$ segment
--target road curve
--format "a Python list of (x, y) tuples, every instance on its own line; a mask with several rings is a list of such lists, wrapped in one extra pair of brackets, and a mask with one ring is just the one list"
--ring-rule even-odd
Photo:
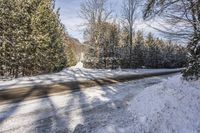
[(113, 84), (120, 82), (124, 82), (133, 80), (145, 78), (149, 77), (165, 75), (181, 72), (183, 70), (181, 69), (175, 69), (171, 70), (158, 72), (151, 72), (139, 74), (134, 74), (115, 76), (103, 78), (99, 78), (90, 80), (76, 81), (71, 81), (59, 83), (52, 84), (46, 85), (35, 85), (26, 87), (22, 87), (10, 89), (4, 89), (0, 90), (0, 104), (10, 103), (14, 103), (19, 102), (26, 100), (30, 100), (44, 97), (48, 97), (56, 94), (62, 92), (66, 93), (65, 94), (73, 91), (79, 91), (82, 89), (95, 86), (99, 86)]
[(118, 127), (132, 125), (134, 121), (132, 114), (130, 114), (127, 108), (131, 99), (132, 99), (146, 88), (146, 87), (163, 82), (165, 80), (169, 77), (173, 76), (174, 74), (169, 75), (158, 76), (125, 82), (126, 83), (118, 83), (110, 85), (92, 87), (88, 88), (75, 92), (59, 95), (27, 101), (22, 100), (17, 103), (8, 104), (0, 105), (0, 132), (5, 133), (13, 133), (17, 132), (30, 133), (52, 133), (56, 132), (71, 133), (79, 133), (88, 132), (95, 133), (103, 128), (110, 123)]

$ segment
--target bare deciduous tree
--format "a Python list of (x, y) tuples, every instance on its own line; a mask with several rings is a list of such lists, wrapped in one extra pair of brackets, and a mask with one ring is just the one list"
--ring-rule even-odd
[(112, 11), (109, 11), (107, 7), (107, 0), (86, 0), (81, 4), (81, 8), (80, 15), (85, 21), (86, 30), (85, 31), (85, 37), (91, 48), (93, 52), (89, 54), (93, 54), (92, 57), (97, 57), (95, 58), (99, 59), (100, 53), (100, 49), (102, 42), (101, 42), (103, 34), (102, 27), (103, 23), (104, 23), (110, 19)]
[[(85, 24), (86, 28), (85, 34), (87, 35), (88, 40), (93, 40), (94, 38), (94, 33), (91, 32), (94, 32), (97, 25), (102, 23), (103, 22), (107, 21), (111, 15), (112, 11), (108, 11), (107, 6), (106, 8), (107, 0), (86, 0), (81, 4), (80, 17), (81, 17), (85, 20)], [(98, 42), (97, 38), (95, 38), (95, 42)]]
[[(132, 52), (133, 36), (133, 28), (135, 21), (137, 17), (137, 12), (136, 12), (138, 5), (138, 4), (137, 0), (125, 0), (123, 4), (123, 13), (122, 11), (123, 22), (125, 26), (128, 30), (129, 34), (129, 50), (130, 54), (129, 52), (130, 56), (129, 54), (129, 60), (132, 61)], [(130, 62), (130, 68), (132, 64)]]
[(166, 21), (165, 24), (171, 26), (167, 28), (164, 25), (164, 32), (169, 34), (173, 36), (173, 37), (180, 38), (180, 37), (188, 40), (188, 44), (189, 58), (188, 68), (185, 72), (184, 75), (187, 77), (193, 77), (197, 78), (200, 77), (200, 0), (147, 0), (144, 14), (144, 18), (146, 19), (156, 15)]

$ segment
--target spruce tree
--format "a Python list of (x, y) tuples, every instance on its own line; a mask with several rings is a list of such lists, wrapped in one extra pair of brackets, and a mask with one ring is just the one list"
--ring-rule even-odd
[(0, 46), (2, 51), (1, 56), (1, 63), (2, 61), (1, 68), (2, 69), (4, 75), (7, 74), (11, 75), (15, 77), (18, 77), (19, 72), (21, 63), (22, 63), (21, 56), (24, 55), (22, 51), (23, 51), (24, 47), (24, 42), (26, 38), (26, 36), (24, 36), (26, 31), (26, 24), (23, 22), (26, 22), (26, 14), (21, 11), (22, 10), (21, 7), (20, 2), (22, 1), (18, 1), (14, 0), (15, 1), (9, 0), (4, 0), (0, 1), (0, 13), (1, 19), (0, 17), (1, 33), (0, 31), (1, 46)]
[(76, 65), (77, 61), (75, 54), (75, 53), (72, 48), (73, 46), (78, 45), (80, 44), (75, 44), (75, 40), (74, 42), (73, 38), (71, 38), (66, 32), (65, 34), (65, 38), (64, 42), (65, 46), (65, 52), (67, 59), (67, 64), (66, 65), (67, 67), (74, 66)]
[[(189, 52), (188, 55), (188, 62), (187, 67), (183, 74), (184, 78), (189, 80), (190, 79), (196, 79), (196, 80), (200, 78), (200, 34), (199, 31), (197, 35), (196, 33), (192, 38), (187, 47)], [(200, 18), (200, 13), (199, 15), (199, 20)]]
[(15, 77), (28, 75), (32, 75), (44, 73), (57, 71), (62, 69), (66, 64), (66, 59), (64, 51), (63, 40), (63, 27), (61, 23), (60, 23), (58, 11), (56, 13), (54, 6), (54, 1), (50, 0), (1, 0), (0, 3), (0, 54), (0, 75), (5, 76)]
[(132, 61), (133, 63), (132, 67), (133, 66), (136, 68), (144, 66), (144, 62), (145, 52), (144, 54), (145, 50), (144, 41), (143, 33), (140, 31), (138, 31), (135, 36), (133, 48), (133, 57)]
[(152, 34), (153, 33), (149, 33), (147, 36), (145, 43), (146, 43), (147, 48), (147, 52), (145, 58), (145, 66), (150, 67), (154, 66), (153, 65), (154, 55), (153, 51), (154, 49), (154, 42), (155, 44), (154, 38)]
[(61, 23), (60, 23), (58, 11), (55, 14), (54, 9), (54, 1), (50, 0), (42, 0), (38, 6), (33, 16), (32, 17), (32, 24), (31, 22), (32, 29), (32, 36), (34, 40), (33, 49), (35, 55), (34, 56), (34, 64), (36, 72), (40, 72), (45, 73), (52, 72), (60, 70), (64, 67), (65, 67), (66, 62), (65, 58), (63, 40), (63, 27)]

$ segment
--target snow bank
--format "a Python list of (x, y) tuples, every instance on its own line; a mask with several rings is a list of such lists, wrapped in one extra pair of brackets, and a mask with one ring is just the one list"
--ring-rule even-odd
[(130, 103), (128, 110), (133, 116), (135, 121), (132, 126), (127, 128), (127, 131), (133, 128), (135, 132), (142, 132), (165, 133), (200, 133), (200, 81), (192, 82), (183, 81), (180, 75), (169, 79), (169, 80), (160, 84), (147, 88), (141, 93), (134, 98)]
[(76, 65), (71, 67), (73, 69), (77, 69), (77, 68), (81, 69), (85, 68), (83, 67), (83, 63), (82, 62), (78, 62)]

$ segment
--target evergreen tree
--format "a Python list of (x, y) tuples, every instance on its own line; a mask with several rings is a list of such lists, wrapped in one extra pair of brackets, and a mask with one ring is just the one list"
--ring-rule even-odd
[(1, 0), (0, 3), (0, 50), (1, 54), (0, 59), (1, 66), (0, 67), (0, 74), (3, 76), (8, 76), (17, 77), (20, 75), (32, 75), (50, 72), (61, 70), (66, 64), (66, 58), (64, 53), (63, 40), (63, 27), (61, 23), (60, 23), (58, 11), (56, 13), (54, 6), (54, 1), (50, 0)]
[(155, 60), (154, 55), (154, 51), (155, 41), (153, 36), (152, 33), (149, 33), (147, 36), (146, 41), (145, 42), (147, 47), (147, 51), (145, 59), (145, 66), (149, 67), (153, 67), (154, 65), (154, 58)]
[[(187, 49), (188, 53), (188, 61), (186, 70), (184, 72), (183, 76), (187, 79), (196, 79), (200, 78), (200, 0), (184, 0), (186, 1), (178, 0), (147, 0), (145, 3), (144, 13), (143, 15), (144, 19), (145, 19), (158, 16), (162, 16), (161, 18), (167, 25), (167, 27), (171, 26), (173, 28), (166, 28), (166, 26), (163, 26), (163, 28), (161, 28), (164, 33), (168, 33), (171, 37), (183, 39), (183, 38), (188, 41)], [(180, 7), (182, 8), (177, 8)]]
[[(184, 71), (183, 76), (187, 79), (199, 79), (200, 77), (200, 33), (198, 30), (198, 33), (195, 33), (189, 43), (187, 47), (189, 52), (188, 55), (188, 60), (187, 69)], [(198, 12), (199, 18), (199, 23), (200, 21), (200, 12), (199, 14), (200, 8), (198, 7), (199, 8)], [(200, 25), (198, 28), (200, 29)]]
[(31, 25), (33, 30), (32, 35), (33, 38), (36, 46), (34, 46), (35, 56), (36, 56), (35, 61), (36, 71), (43, 72), (48, 73), (46, 72), (51, 72), (60, 70), (64, 67), (66, 62), (65, 58), (63, 40), (64, 33), (62, 24), (60, 23), (58, 11), (55, 14), (54, 9), (54, 1), (50, 0), (42, 0), (39, 5), (32, 18), (32, 23)]
[(142, 67), (144, 65), (145, 51), (144, 40), (143, 33), (140, 31), (138, 31), (135, 36), (133, 48), (133, 57), (132, 61), (133, 59), (132, 63), (133, 62), (132, 66), (136, 67), (134, 68)]
[(101, 24), (97, 24), (98, 29), (98, 33), (97, 31), (99, 37), (98, 41), (98, 46), (99, 56), (97, 57), (95, 53), (96, 47), (89, 47), (87, 51), (86, 58), (85, 62), (83, 63), (87, 66), (85, 67), (90, 67), (97, 68), (95, 67), (102, 68), (116, 68), (119, 64), (119, 62), (117, 60), (117, 53), (116, 49), (119, 43), (119, 31), (118, 26), (114, 23), (105, 22), (101, 22)]
[(100, 38), (102, 39), (101, 42), (102, 43), (101, 48), (101, 57), (100, 55), (101, 59), (103, 56), (104, 68), (112, 68), (112, 69), (119, 65), (119, 62), (117, 60), (117, 55), (118, 57), (116, 50), (117, 46), (118, 48), (119, 40), (119, 31), (118, 26), (114, 23), (112, 23), (104, 22), (102, 26), (103, 36)]
[(74, 66), (76, 65), (77, 61), (76, 56), (75, 58), (75, 53), (73, 52), (72, 47), (73, 45), (77, 45), (79, 44), (75, 44), (75, 43), (71, 37), (67, 34), (65, 34), (65, 42), (64, 40), (65, 44), (65, 52), (67, 59), (67, 67)]
[(23, 12), (24, 8), (24, 6), (21, 1), (2, 0), (1, 2), (0, 0), (0, 9), (1, 9), (0, 13), (1, 18), (0, 22), (1, 28), (1, 34), (0, 32), (2, 54), (1, 57), (2, 64), (1, 65), (3, 69), (3, 74), (7, 74), (8, 73), (13, 76), (18, 77), (18, 76), (20, 69), (21, 64), (22, 66), (23, 61), (22, 56), (25, 56), (25, 53), (24, 53), (26, 46), (27, 34), (26, 36), (27, 30), (27, 24), (29, 15), (25, 12)]

